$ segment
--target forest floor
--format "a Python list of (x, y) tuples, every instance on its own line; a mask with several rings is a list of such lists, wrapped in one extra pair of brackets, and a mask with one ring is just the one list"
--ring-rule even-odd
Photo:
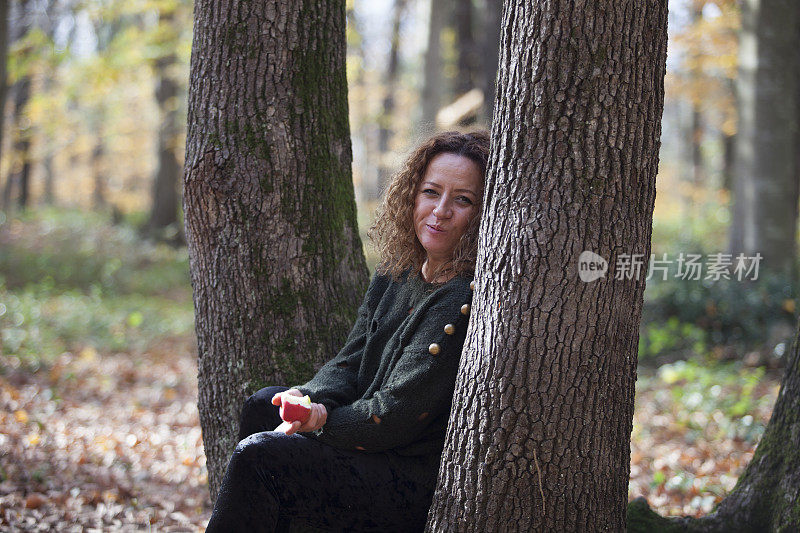
[(164, 341), (157, 351), (141, 354), (99, 354), (89, 348), (78, 354), (62, 354), (50, 368), (8, 370), (0, 379), (0, 445), (4, 480), (0, 484), (0, 530), (49, 531), (143, 531), (200, 531), (211, 514), (197, 405), (196, 368), (193, 338)]
[[(99, 354), (90, 349), (77, 354), (63, 353), (51, 367), (7, 369), (0, 379), (0, 444), (4, 482), (0, 482), (0, 529), (32, 531), (135, 530), (202, 531), (210, 515), (205, 462), (196, 404), (196, 364), (193, 338), (181, 338), (162, 343), (157, 350), (142, 354)], [(689, 392), (686, 399), (685, 365), (656, 372), (641, 370), (632, 444), (630, 497), (644, 496), (656, 510), (665, 515), (706, 513), (730, 490), (751, 457), (758, 436), (768, 420), (779, 385), (778, 375), (761, 375), (743, 395), (751, 397), (754, 411), (734, 425), (719, 404), (707, 412), (701, 392)], [(737, 385), (748, 381), (739, 377), (735, 381), (716, 378), (708, 397), (728, 396), (738, 401), (744, 393)], [(691, 411), (682, 406), (688, 400)]]

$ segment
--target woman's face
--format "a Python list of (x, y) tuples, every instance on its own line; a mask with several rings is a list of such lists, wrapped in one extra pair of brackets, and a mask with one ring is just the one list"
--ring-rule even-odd
[(414, 212), (414, 225), (417, 237), (427, 253), (429, 263), (440, 263), (450, 260), (460, 239), (467, 229), (472, 218), (478, 214), (479, 204), (479, 196), (483, 181), (482, 173), (479, 166), (469, 158), (450, 153), (440, 153), (430, 160), (420, 182), (417, 187)]

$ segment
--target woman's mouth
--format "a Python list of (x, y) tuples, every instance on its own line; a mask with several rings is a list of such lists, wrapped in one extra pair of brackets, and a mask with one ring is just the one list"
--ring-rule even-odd
[(426, 225), (432, 233), (437, 234), (444, 233), (444, 231), (441, 227), (429, 225)]

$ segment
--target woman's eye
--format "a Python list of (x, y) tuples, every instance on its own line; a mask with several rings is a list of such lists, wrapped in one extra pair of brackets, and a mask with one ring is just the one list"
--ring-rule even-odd
[(424, 189), (423, 192), (425, 194), (431, 195), (435, 195), (438, 193), (434, 190), (429, 188), (428, 189)]
[(458, 199), (460, 202), (468, 205), (472, 205), (474, 203), (467, 197), (463, 196), (459, 196)]

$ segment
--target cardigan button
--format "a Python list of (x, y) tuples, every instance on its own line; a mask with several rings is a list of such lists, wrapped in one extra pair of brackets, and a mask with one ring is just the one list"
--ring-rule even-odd
[(429, 347), (429, 351), (432, 355), (436, 355), (440, 353), (440, 348), (439, 344), (435, 343), (431, 343)]
[(468, 315), (470, 312), (470, 305), (468, 304), (463, 304), (461, 308), (461, 313), (465, 315)]
[(474, 280), (470, 282), (470, 288), (471, 290), (475, 290), (475, 282)]
[(444, 332), (449, 335), (453, 335), (455, 332), (455, 328), (453, 324), (448, 324), (444, 326)]

